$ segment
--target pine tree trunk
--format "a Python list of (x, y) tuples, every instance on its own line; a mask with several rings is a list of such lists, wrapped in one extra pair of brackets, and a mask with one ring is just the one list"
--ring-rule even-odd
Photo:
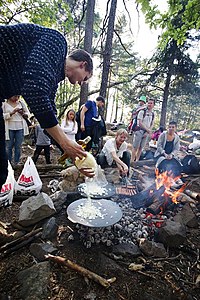
[[(92, 46), (93, 30), (94, 16), (95, 0), (88, 0), (87, 6), (86, 19), (85, 33), (84, 42), (84, 50), (85, 50), (91, 54), (92, 52)], [(80, 96), (80, 100), (79, 107), (87, 101), (88, 95), (88, 83), (86, 83), (81, 86)]]
[(106, 41), (105, 48), (103, 55), (103, 67), (101, 84), (100, 91), (100, 95), (104, 97), (105, 99), (106, 95), (106, 92), (108, 80), (109, 71), (110, 67), (110, 63), (112, 51), (112, 44), (114, 28), (115, 17), (117, 4), (117, 0), (112, 0), (110, 9), (108, 25)]

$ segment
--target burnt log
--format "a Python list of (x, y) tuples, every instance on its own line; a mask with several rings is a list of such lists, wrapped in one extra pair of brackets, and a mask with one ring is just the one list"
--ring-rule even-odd
[(130, 199), (134, 208), (137, 209), (138, 209), (142, 207), (148, 207), (157, 199), (164, 193), (165, 188), (166, 187), (162, 186), (157, 190), (156, 188), (156, 184), (155, 183), (149, 187), (145, 190), (137, 194), (130, 197)]
[(158, 198), (154, 200), (152, 204), (148, 207), (146, 211), (154, 215), (156, 215), (162, 212), (163, 213), (168, 207), (172, 205), (172, 203), (171, 199), (167, 200), (163, 197), (159, 198)]

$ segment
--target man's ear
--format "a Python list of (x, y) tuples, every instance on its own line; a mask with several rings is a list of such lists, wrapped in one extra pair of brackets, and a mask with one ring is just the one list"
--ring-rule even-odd
[(85, 68), (85, 67), (87, 63), (86, 61), (81, 61), (80, 63), (80, 67), (81, 69)]

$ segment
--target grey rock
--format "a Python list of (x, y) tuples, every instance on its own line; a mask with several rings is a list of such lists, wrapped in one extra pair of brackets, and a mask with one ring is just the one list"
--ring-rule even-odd
[(121, 244), (114, 246), (113, 247), (112, 252), (117, 255), (120, 255), (124, 257), (128, 256), (131, 257), (139, 257), (137, 256), (141, 255), (141, 251), (140, 251), (138, 246), (132, 243), (121, 243)]
[(22, 203), (19, 210), (19, 220), (18, 222), (23, 226), (27, 226), (35, 224), (44, 219), (52, 215), (56, 212), (54, 205), (51, 199), (47, 194), (43, 193), (39, 193), (38, 195), (34, 196), (33, 196), (22, 202)]
[(184, 225), (180, 223), (169, 220), (167, 220), (165, 226), (162, 227), (158, 229), (158, 234), (157, 241), (161, 242), (166, 246), (168, 246), (174, 248), (178, 247), (182, 244), (183, 244), (186, 238), (186, 229)]
[(52, 240), (56, 239), (58, 231), (58, 225), (56, 223), (56, 219), (55, 217), (51, 217), (44, 225), (43, 227), (42, 238), (45, 239)]
[(198, 226), (198, 222), (197, 218), (188, 202), (183, 207), (181, 211), (180, 210), (174, 218), (174, 220), (177, 222), (179, 222), (191, 228), (197, 228)]
[(167, 257), (167, 253), (163, 244), (161, 243), (155, 243), (157, 242), (150, 241), (146, 239), (141, 239), (139, 243), (139, 247), (142, 252), (147, 256), (158, 257)]
[(67, 199), (67, 193), (62, 191), (58, 191), (56, 192), (49, 197), (52, 199), (52, 200), (54, 204), (54, 206), (57, 212), (58, 212), (62, 209), (64, 204), (66, 203)]
[(58, 250), (58, 249), (53, 246), (53, 244), (47, 243), (33, 243), (32, 245), (31, 243), (30, 250), (31, 254), (39, 261), (44, 261), (45, 259), (45, 255), (50, 254), (56, 254)]
[(20, 299), (25, 300), (44, 300), (48, 299), (49, 293), (48, 287), (50, 278), (50, 266), (49, 262), (41, 262), (27, 269), (20, 272), (17, 276), (17, 278), (20, 284)]

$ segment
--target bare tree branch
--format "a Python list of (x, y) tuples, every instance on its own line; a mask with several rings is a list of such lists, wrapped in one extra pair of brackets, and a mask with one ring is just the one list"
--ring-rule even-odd
[(132, 29), (131, 26), (131, 19), (130, 14), (128, 10), (126, 5), (125, 0), (123, 0), (124, 7), (126, 12), (127, 12), (129, 19), (129, 29), (132, 35), (133, 35)]
[[(151, 75), (145, 71), (147, 70), (141, 70), (136, 73), (132, 75), (128, 76), (128, 80), (127, 77), (123, 80), (117, 82), (113, 82), (108, 85), (107, 88), (112, 88), (122, 84), (131, 82), (131, 81), (136, 79), (137, 76), (142, 75)], [(76, 101), (79, 99), (79, 95), (76, 96), (69, 100), (65, 103), (57, 108), (60, 108), (58, 109), (62, 108), (62, 109), (59, 115), (58, 114), (58, 119), (60, 119), (63, 115), (67, 107), (71, 105)], [(88, 96), (98, 93), (99, 93), (100, 89), (100, 88), (93, 90), (88, 93)]]
[(134, 54), (132, 54), (127, 50), (122, 41), (120, 36), (116, 30), (114, 30), (114, 32), (117, 36), (121, 45), (125, 51), (129, 56), (134, 57)]

